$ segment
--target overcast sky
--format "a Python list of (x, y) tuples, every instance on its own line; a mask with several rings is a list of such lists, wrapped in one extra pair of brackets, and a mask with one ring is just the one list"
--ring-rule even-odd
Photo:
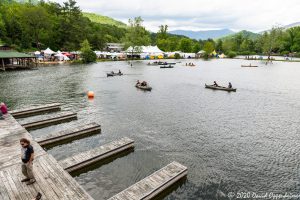
[[(269, 29), (273, 26), (280, 25), (285, 25), (300, 21), (300, 0), (213, 0), (129, 0), (76, 0), (83, 11), (96, 13), (114, 18), (127, 23), (129, 18), (140, 16), (144, 19), (144, 24), (148, 30), (155, 32), (158, 30), (158, 26), (162, 24), (168, 24), (170, 30), (180, 29), (185, 30), (202, 30), (228, 28), (236, 31), (245, 29), (257, 32), (264, 30)], [(60, 3), (65, 0), (53, 0)]]

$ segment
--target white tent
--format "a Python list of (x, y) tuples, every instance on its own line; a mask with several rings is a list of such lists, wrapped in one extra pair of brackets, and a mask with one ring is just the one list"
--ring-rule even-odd
[[(162, 50), (161, 50), (156, 46), (144, 46), (136, 47), (133, 49), (134, 48), (130, 46), (125, 52), (127, 53), (131, 53), (133, 51), (135, 53), (140, 53), (149, 54), (153, 55), (158, 54), (160, 55), (164, 53)], [(139, 50), (141, 51), (138, 51)]]
[(42, 53), (39, 51), (34, 52), (35, 55), (40, 55)]
[(197, 54), (204, 54), (206, 52), (204, 50), (200, 50)]
[(55, 52), (50, 49), (50, 48), (46, 48), (48, 49), (44, 50), (44, 54), (51, 55), (55, 53)]

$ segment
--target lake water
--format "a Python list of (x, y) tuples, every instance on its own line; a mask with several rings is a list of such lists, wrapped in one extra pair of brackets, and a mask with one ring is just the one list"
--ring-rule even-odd
[[(126, 136), (135, 140), (135, 150), (101, 166), (82, 173), (74, 178), (96, 199), (106, 199), (121, 191), (175, 160), (188, 167), (188, 176), (186, 180), (164, 195), (164, 199), (225, 199), (228, 192), (252, 192), (257, 194), (272, 193), (284, 194), (286, 192), (297, 194), (300, 189), (300, 176), (299, 172), (300, 156), (300, 64), (279, 62), (266, 66), (257, 61), (251, 62), (262, 67), (255, 68), (240, 68), (241, 64), (248, 64), (250, 61), (224, 59), (208, 61), (196, 60), (183, 60), (173, 69), (161, 69), (156, 66), (147, 66), (147, 61), (135, 61), (132, 68), (125, 62), (106, 62), (89, 65), (62, 65), (38, 68), (40, 70), (5, 72), (0, 74), (0, 101), (6, 102), (11, 110), (29, 105), (57, 102), (63, 103), (63, 110), (70, 110), (78, 113), (79, 120), (30, 132), (35, 137), (90, 122), (96, 122), (102, 125), (102, 133), (49, 149), (48, 152), (58, 160)], [(205, 89), (203, 84), (215, 81), (222, 85), (227, 85), (230, 80), (238, 92), (234, 93)], [(152, 92), (145, 92), (133, 87), (137, 79), (148, 81), (153, 88)], [(126, 75), (119, 77), (106, 78), (106, 72), (121, 69)], [(88, 90), (95, 91), (95, 98), (89, 101), (85, 95)], [(185, 67), (184, 62), (194, 62), (197, 67)]]

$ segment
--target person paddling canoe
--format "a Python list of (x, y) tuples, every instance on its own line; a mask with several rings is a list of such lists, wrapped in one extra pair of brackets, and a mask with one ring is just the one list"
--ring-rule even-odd
[(220, 87), (219, 86), (215, 80), (213, 85), (216, 87)]

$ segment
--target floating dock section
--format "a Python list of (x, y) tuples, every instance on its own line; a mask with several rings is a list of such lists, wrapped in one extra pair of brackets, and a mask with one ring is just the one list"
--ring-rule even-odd
[(187, 175), (187, 167), (184, 166), (175, 161), (161, 169), (155, 172), (149, 176), (133, 185), (127, 189), (112, 197), (108, 200), (149, 200), (153, 198), (169, 187), (176, 182)]
[[(33, 200), (39, 191), (42, 195), (42, 200), (93, 200), (91, 196), (81, 187), (71, 175), (64, 170), (53, 157), (43, 150), (39, 144), (33, 140), (30, 134), (9, 114), (5, 116), (5, 120), (0, 120), (0, 151), (4, 153), (0, 157), (0, 200)], [(21, 183), (21, 179), (24, 179), (20, 168), (21, 164), (19, 139), (24, 137), (31, 140), (31, 145), (34, 147), (35, 153), (34, 165), (33, 165), (36, 182), (32, 185), (27, 186), (25, 183)]]
[(59, 163), (66, 171), (70, 172), (70, 173), (92, 164), (100, 161), (111, 156), (126, 150), (134, 147), (134, 141), (126, 137), (119, 140), (115, 141), (112, 142), (99, 147), (73, 156), (63, 160), (59, 161)]
[(77, 119), (77, 114), (72, 112), (61, 112), (61, 113), (49, 116), (43, 119), (37, 121), (27, 122), (23, 123), (25, 124), (21, 124), (25, 129), (30, 130), (41, 128), (53, 125), (62, 123), (66, 121), (70, 121), (76, 119)]
[(43, 105), (30, 107), (25, 109), (21, 109), (15, 110), (8, 112), (15, 118), (19, 118), (33, 116), (47, 112), (52, 112), (59, 111), (62, 109), (60, 108), (61, 104), (59, 103), (51, 103), (53, 104), (49, 104)]
[(61, 143), (75, 139), (83, 138), (84, 137), (92, 135), (90, 134), (95, 134), (101, 132), (101, 127), (99, 124), (95, 123), (91, 123), (85, 125), (70, 129), (54, 133), (41, 137), (35, 138), (35, 142), (36, 141), (42, 146), (51, 145), (55, 143)]

